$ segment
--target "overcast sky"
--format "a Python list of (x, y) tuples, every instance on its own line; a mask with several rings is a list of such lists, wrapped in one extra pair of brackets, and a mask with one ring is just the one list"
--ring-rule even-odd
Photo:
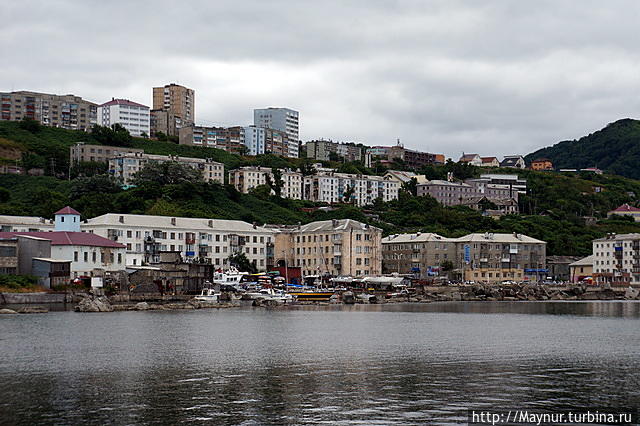
[(477, 152), (483, 155), (524, 154), (564, 139), (575, 139), (622, 117), (640, 117), (640, 2), (635, 0), (437, 1), (260, 0), (210, 1), (21, 1), (0, 1), (2, 32), (0, 39), (0, 91), (29, 90), (56, 93), (72, 93), (99, 103), (119, 97), (151, 105), (152, 87), (176, 82), (196, 90), (196, 122), (209, 125), (251, 125), (254, 107), (285, 106), (300, 111), (302, 141), (319, 138), (362, 142), (369, 145), (393, 144), (398, 137), (407, 147), (441, 153), (457, 158), (463, 152)]

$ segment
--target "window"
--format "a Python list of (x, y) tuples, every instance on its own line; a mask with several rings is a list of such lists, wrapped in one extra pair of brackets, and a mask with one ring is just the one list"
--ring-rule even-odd
[(88, 252), (84, 252), (83, 255), (84, 262), (88, 262)]
[(78, 252), (76, 251), (74, 251), (74, 261), (77, 262), (78, 260)]

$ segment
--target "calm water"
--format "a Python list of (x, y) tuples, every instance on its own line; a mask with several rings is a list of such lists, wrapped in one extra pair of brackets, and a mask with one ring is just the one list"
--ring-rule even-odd
[(442, 304), (305, 307), (283, 310), (252, 308), (179, 312), (126, 312), (95, 314), (68, 312), (0, 317), (0, 423), (5, 424), (121, 424), (197, 422), (208, 421), (227, 424), (306, 423), (354, 424), (445, 424), (466, 422), (466, 408), (558, 407), (640, 407), (640, 302), (541, 303), (458, 303)]

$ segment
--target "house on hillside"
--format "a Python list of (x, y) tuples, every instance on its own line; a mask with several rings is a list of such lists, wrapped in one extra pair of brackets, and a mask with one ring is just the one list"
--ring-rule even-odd
[(500, 162), (500, 167), (509, 168), (526, 169), (526, 164), (524, 158), (520, 155), (511, 155), (509, 156), (505, 156), (501, 163)]
[(538, 158), (540, 159), (536, 159), (531, 162), (531, 168), (532, 170), (541, 171), (553, 170), (553, 164), (551, 160), (547, 158)]
[(481, 166), (482, 162), (481, 157), (477, 154), (463, 154), (460, 158), (458, 162), (460, 163), (464, 163), (469, 164), (473, 166)]
[(497, 167), (501, 166), (499, 160), (495, 157), (491, 156), (492, 157), (481, 157), (481, 162), (480, 166), (483, 167)]
[(640, 222), (640, 208), (634, 207), (630, 205), (626, 203), (607, 213), (607, 218), (610, 218), (615, 215), (620, 216), (629, 216), (633, 217), (636, 222)]

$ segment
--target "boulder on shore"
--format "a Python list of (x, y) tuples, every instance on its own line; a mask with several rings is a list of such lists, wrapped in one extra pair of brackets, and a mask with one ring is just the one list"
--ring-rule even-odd
[(17, 314), (17, 312), (13, 310), (4, 308), (6, 309), (0, 309), (0, 314)]
[(81, 300), (75, 308), (75, 311), (80, 312), (111, 312), (114, 310), (113, 307), (106, 296), (101, 296), (97, 297), (88, 297)]
[(49, 311), (50, 310), (46, 307), (40, 306), (24, 306), (26, 307), (21, 307), (17, 312), (21, 314), (25, 314), (44, 313), (48, 313)]
[(150, 309), (150, 307), (148, 303), (146, 302), (140, 302), (135, 305), (135, 310), (142, 311)]

